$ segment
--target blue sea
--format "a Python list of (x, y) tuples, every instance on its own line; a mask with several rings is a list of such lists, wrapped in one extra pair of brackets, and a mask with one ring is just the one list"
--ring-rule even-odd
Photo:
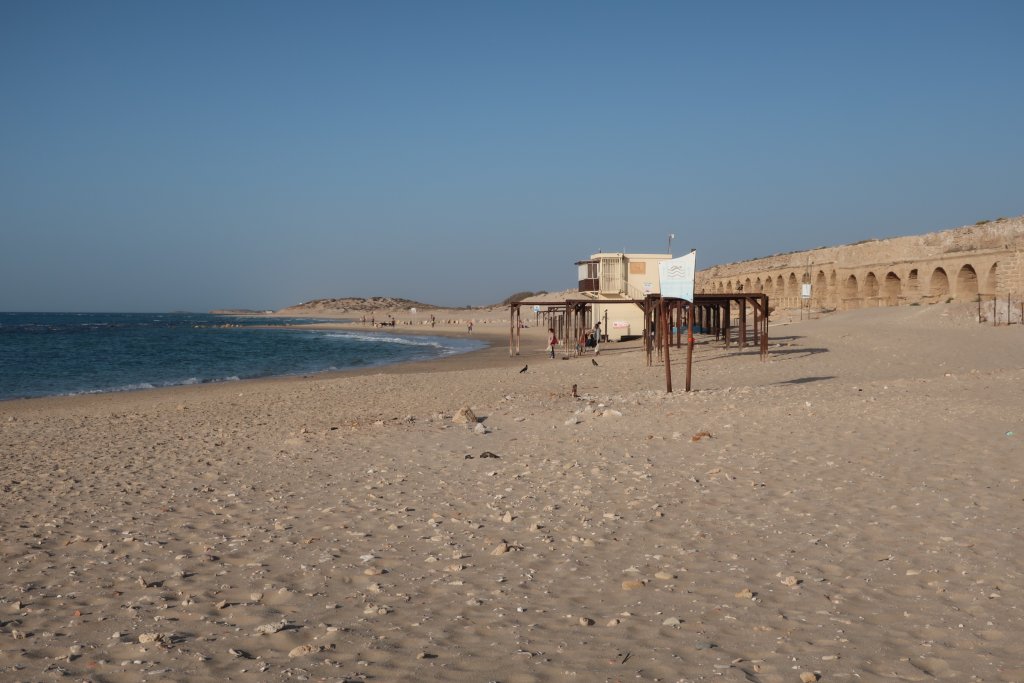
[(476, 340), (418, 335), (403, 336), (398, 332), (327, 331), (289, 328), (290, 324), (317, 322), (312, 320), (229, 316), (184, 313), (146, 314), (0, 313), (0, 400), (32, 397), (112, 392), (276, 376), (301, 375), (436, 358), (476, 350), (486, 345)]

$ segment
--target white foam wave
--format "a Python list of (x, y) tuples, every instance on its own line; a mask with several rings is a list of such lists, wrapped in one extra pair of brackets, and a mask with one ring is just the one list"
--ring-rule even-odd
[(451, 348), (437, 337), (407, 337), (383, 334), (338, 332), (324, 334), (325, 337), (367, 342), (391, 344), (405, 346), (439, 348)]

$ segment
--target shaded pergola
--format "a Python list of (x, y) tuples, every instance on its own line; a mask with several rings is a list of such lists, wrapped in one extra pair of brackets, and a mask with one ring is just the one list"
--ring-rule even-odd
[(689, 392), (694, 332), (715, 336), (715, 341), (723, 341), (726, 348), (731, 346), (732, 313), (735, 307), (737, 332), (735, 341), (738, 348), (747, 347), (749, 342), (758, 347), (762, 360), (767, 357), (768, 342), (769, 299), (765, 293), (730, 292), (710, 294), (696, 294), (693, 301), (651, 294), (642, 299), (618, 299), (568, 298), (564, 300), (517, 302), (510, 303), (510, 327), (509, 350), (511, 356), (519, 355), (523, 323), (521, 310), (524, 305), (538, 310), (547, 324), (555, 330), (565, 353), (569, 353), (577, 338), (591, 328), (591, 305), (636, 305), (644, 311), (644, 331), (642, 335), (647, 365), (652, 366), (656, 357), (665, 359), (667, 390), (671, 392), (671, 378), (668, 360), (670, 346), (682, 347), (685, 340), (688, 349), (686, 387)]

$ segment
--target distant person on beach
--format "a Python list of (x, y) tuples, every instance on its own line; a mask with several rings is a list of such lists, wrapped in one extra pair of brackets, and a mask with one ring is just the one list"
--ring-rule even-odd
[(576, 350), (577, 356), (580, 356), (584, 354), (589, 341), (588, 337), (588, 333), (586, 331), (582, 331), (577, 341)]
[(594, 342), (593, 346), (594, 346), (595, 355), (599, 355), (600, 351), (601, 333), (601, 323), (597, 322), (594, 327), (593, 334)]
[(468, 333), (472, 335), (474, 324), (472, 320), (471, 319), (468, 323)]
[(548, 350), (550, 355), (550, 358), (555, 359), (555, 349), (558, 343), (558, 340), (556, 336), (553, 328), (549, 328)]

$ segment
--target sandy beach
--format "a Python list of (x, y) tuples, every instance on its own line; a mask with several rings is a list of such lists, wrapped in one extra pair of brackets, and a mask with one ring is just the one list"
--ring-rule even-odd
[(507, 322), (479, 323), (474, 332), (495, 345), (475, 354), (363, 372), (0, 403), (0, 681), (457, 681), (519, 683), (534, 681), (1024, 681), (1024, 448), (1024, 325), (994, 327), (970, 322), (970, 306), (937, 305), (862, 310), (772, 326), (769, 358), (702, 338), (695, 357), (692, 393), (682, 392), (683, 352), (672, 355), (676, 393), (665, 393), (663, 366), (647, 367), (637, 343), (605, 345), (598, 357), (547, 359), (542, 328), (525, 330), (522, 355), (508, 357)]

